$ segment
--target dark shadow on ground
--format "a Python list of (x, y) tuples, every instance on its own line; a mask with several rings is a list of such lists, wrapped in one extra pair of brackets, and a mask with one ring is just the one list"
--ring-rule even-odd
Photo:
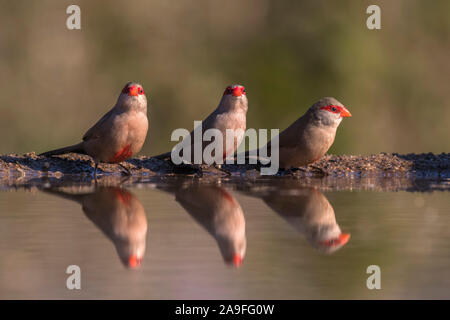
[(394, 153), (393, 155), (399, 158), (407, 161), (411, 163), (411, 170), (420, 174), (420, 176), (437, 176), (435, 175), (450, 177), (449, 173), (450, 169), (450, 154), (443, 153), (436, 155), (432, 153), (414, 154), (409, 154), (403, 155)]

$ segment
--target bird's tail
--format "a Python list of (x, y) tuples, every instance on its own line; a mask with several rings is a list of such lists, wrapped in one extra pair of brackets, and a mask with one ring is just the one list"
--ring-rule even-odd
[(73, 153), (86, 154), (83, 147), (83, 142), (79, 143), (74, 145), (61, 148), (53, 150), (39, 154), (39, 156), (43, 156), (47, 157), (55, 155), (59, 155), (69, 153)]

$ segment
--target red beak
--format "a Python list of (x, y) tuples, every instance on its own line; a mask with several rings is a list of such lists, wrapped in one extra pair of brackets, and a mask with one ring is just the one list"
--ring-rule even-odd
[(241, 96), (242, 94), (242, 89), (243, 91), (242, 87), (235, 87), (233, 90), (232, 95), (236, 97)]
[(348, 233), (341, 233), (339, 236), (339, 241), (341, 245), (345, 245), (349, 240), (351, 235)]
[(130, 87), (128, 95), (131, 96), (138, 96), (138, 88), (135, 86), (131, 86), (133, 87)]
[(141, 259), (135, 254), (134, 254), (130, 256), (128, 260), (128, 266), (133, 269), (141, 265)]
[(349, 110), (344, 107), (341, 107), (342, 111), (341, 109), (340, 116), (343, 117), (351, 117), (351, 112), (350, 114)]
[(350, 234), (348, 233), (341, 233), (337, 238), (324, 241), (320, 243), (322, 245), (326, 247), (330, 247), (341, 246), (345, 245), (349, 240), (350, 238)]
[(233, 260), (233, 265), (236, 267), (240, 267), (243, 263), (242, 259), (239, 254), (234, 254), (233, 257), (232, 262)]

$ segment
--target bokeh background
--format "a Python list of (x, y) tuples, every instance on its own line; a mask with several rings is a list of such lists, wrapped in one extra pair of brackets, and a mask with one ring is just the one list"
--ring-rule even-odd
[[(331, 153), (365, 154), (383, 152), (448, 152), (450, 148), (450, 100), (448, 96), (450, 84), (450, 1), (401, 0), (393, 1), (277, 1), (273, 0), (187, 1), (68, 1), (54, 0), (48, 1), (0, 0), (0, 153), (40, 152), (79, 141), (84, 132), (114, 104), (123, 85), (130, 80), (141, 82), (149, 99), (150, 131), (142, 153), (149, 155), (166, 151), (174, 144), (169, 141), (172, 130), (180, 127), (192, 129), (194, 120), (201, 120), (215, 108), (225, 87), (233, 82), (246, 85), (249, 100), (248, 127), (283, 129), (305, 112), (312, 103), (324, 96), (334, 96), (348, 107), (354, 116), (341, 124)], [(374, 2), (381, 7), (382, 30), (367, 30), (366, 25), (366, 7)], [(77, 3), (81, 8), (81, 30), (67, 30), (66, 25), (66, 7)]]

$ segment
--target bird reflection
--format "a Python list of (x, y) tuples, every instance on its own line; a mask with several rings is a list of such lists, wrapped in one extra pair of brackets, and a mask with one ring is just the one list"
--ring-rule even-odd
[(326, 253), (332, 253), (343, 247), (349, 240), (350, 234), (346, 233), (342, 233), (340, 228), (336, 221), (335, 213), (333, 208), (325, 196), (317, 189), (309, 187), (289, 187), (289, 185), (278, 185), (276, 188), (259, 195), (267, 205), (305, 237), (308, 242), (315, 248), (321, 252)]
[(214, 237), (218, 244), (221, 253), (225, 262), (236, 267), (242, 266), (246, 251), (245, 218), (241, 207), (237, 200), (228, 192), (223, 188), (216, 186), (204, 186), (197, 185), (179, 189), (175, 193), (176, 199), (187, 212)]
[(81, 194), (68, 193), (52, 188), (43, 191), (80, 203), (85, 214), (114, 244), (121, 261), (126, 266), (130, 268), (135, 268), (140, 265), (145, 252), (147, 228), (147, 218), (143, 207), (141, 203), (133, 194), (128, 191), (118, 187), (97, 187), (94, 192)]

